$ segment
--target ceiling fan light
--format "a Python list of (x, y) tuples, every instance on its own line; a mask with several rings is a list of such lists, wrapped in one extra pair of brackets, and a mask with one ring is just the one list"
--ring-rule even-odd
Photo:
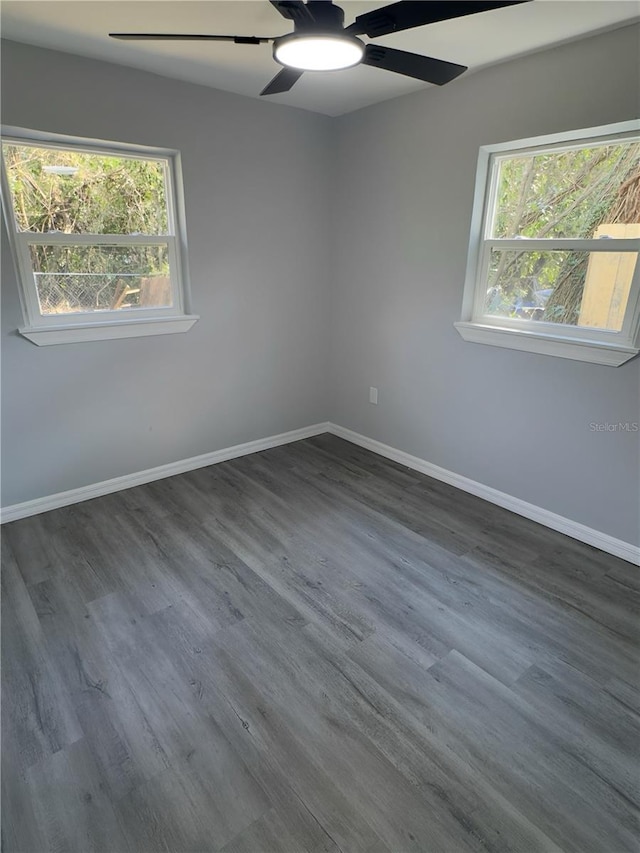
[(357, 65), (362, 59), (364, 54), (364, 43), (353, 36), (332, 34), (304, 35), (293, 34), (276, 40), (274, 44), (274, 58), (283, 66), (306, 71), (324, 71), (344, 69)]

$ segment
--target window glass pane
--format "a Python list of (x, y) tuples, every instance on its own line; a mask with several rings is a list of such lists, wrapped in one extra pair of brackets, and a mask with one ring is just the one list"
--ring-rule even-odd
[(541, 321), (575, 326), (599, 328), (614, 331), (621, 331), (638, 254), (633, 252), (537, 251), (508, 251), (493, 249), (491, 253), (484, 313), (489, 316)]
[(564, 238), (585, 239), (610, 236), (608, 226), (616, 224), (640, 224), (640, 141), (598, 145), (572, 150), (516, 156), (499, 160), (496, 202), (490, 232), (494, 238)]
[(22, 144), (4, 143), (3, 152), (18, 230), (44, 233), (57, 231), (68, 234), (136, 234), (160, 235), (168, 233), (166, 178), (166, 162), (86, 152), (62, 148), (45, 148)]
[(30, 250), (41, 313), (44, 315), (166, 307), (172, 306), (172, 294), (169, 276), (168, 250), (166, 245), (156, 246), (137, 245), (133, 246), (91, 246), (31, 245)]

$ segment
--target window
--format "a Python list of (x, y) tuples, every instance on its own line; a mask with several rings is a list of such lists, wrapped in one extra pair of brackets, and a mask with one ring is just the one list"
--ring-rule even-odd
[(462, 318), (455, 326), (465, 340), (616, 366), (639, 353), (640, 315), (640, 122), (628, 123), (486, 147), (480, 149)]
[(198, 318), (187, 311), (186, 240), (179, 185), (179, 161), (177, 152), (68, 138), (9, 129), (2, 139), (2, 193), (3, 209), (15, 257), (25, 323), (20, 333), (39, 345), (187, 331)]

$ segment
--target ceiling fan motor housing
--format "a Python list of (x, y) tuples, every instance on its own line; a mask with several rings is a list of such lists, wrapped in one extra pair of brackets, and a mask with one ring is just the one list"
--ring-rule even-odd
[[(340, 70), (360, 63), (364, 54), (365, 45), (360, 39), (344, 30), (344, 13), (341, 8), (325, 0), (310, 0), (305, 6), (306, 14), (294, 16), (294, 32), (275, 39), (273, 45), (273, 58), (285, 68), (290, 67), (308, 71), (319, 70)], [(305, 64), (304, 60), (292, 59), (296, 47), (308, 51), (312, 50), (312, 44), (328, 43), (344, 52), (344, 59), (339, 60), (335, 65), (321, 65)]]
[(339, 7), (325, 0), (309, 0), (306, 6), (310, 14), (294, 21), (295, 31), (301, 31), (328, 32), (333, 31), (343, 32), (344, 23), (344, 11)]

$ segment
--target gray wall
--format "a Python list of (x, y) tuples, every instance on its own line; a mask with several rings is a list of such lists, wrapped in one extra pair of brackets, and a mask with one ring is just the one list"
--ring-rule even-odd
[(5, 41), (3, 45), (3, 123), (69, 134), (181, 149), (183, 159), (193, 310), (202, 317), (187, 334), (42, 347), (37, 347), (15, 333), (22, 324), (13, 268), (5, 243), (3, 255), (2, 322), (3, 506), (24, 501), (318, 422), (326, 417), (326, 298), (329, 189), (326, 180), (330, 119), (137, 71)]
[[(339, 163), (333, 209), (335, 266), (332, 294), (332, 420), (419, 457), (629, 542), (638, 542), (639, 434), (590, 432), (590, 422), (639, 421), (639, 359), (616, 369), (464, 342), (452, 326), (460, 314), (478, 146), (634, 118), (638, 115), (638, 29), (633, 26), (485, 70), (448, 85), (381, 104), (344, 117), (337, 122)], [(368, 404), (368, 386), (379, 387), (379, 406)]]

